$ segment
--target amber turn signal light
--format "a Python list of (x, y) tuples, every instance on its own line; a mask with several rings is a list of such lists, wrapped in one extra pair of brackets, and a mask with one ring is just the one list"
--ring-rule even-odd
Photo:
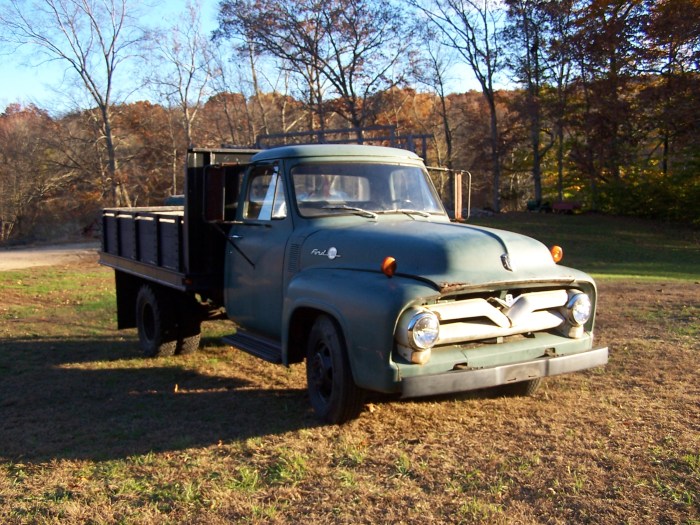
[(563, 257), (563, 249), (559, 246), (555, 245), (551, 247), (550, 251), (552, 258), (555, 263), (557, 263), (561, 261)]
[(396, 271), (397, 265), (396, 259), (390, 256), (387, 256), (383, 261), (381, 267), (382, 271), (386, 276), (390, 278), (394, 275)]

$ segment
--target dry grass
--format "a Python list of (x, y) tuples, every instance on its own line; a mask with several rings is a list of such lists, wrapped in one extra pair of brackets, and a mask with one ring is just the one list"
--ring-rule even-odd
[(406, 402), (375, 398), (358, 420), (344, 426), (319, 426), (307, 405), (303, 367), (279, 368), (220, 345), (223, 324), (206, 325), (206, 348), (196, 355), (146, 361), (138, 355), (135, 333), (115, 331), (112, 277), (110, 271), (85, 262), (80, 265), (0, 273), (0, 523), (8, 523), (359, 523), (700, 523), (700, 383), (697, 376), (700, 327), (700, 284), (689, 282), (670, 283), (603, 281), (598, 326), (599, 342), (611, 346), (611, 361), (606, 368), (548, 380), (536, 396), (525, 399), (462, 396)]

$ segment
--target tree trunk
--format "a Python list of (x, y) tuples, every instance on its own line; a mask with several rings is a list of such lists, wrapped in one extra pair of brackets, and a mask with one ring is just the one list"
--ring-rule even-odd
[(532, 176), (534, 188), (534, 192), (535, 200), (540, 204), (542, 200), (541, 162), (540, 137), (540, 123), (539, 110), (535, 108), (534, 100), (531, 104), (533, 111), (531, 123), (531, 146), (533, 157)]
[(498, 127), (496, 108), (492, 92), (491, 96), (487, 96), (490, 114), (490, 135), (491, 149), (492, 171), (492, 207), (495, 212), (500, 212), (500, 185), (501, 173), (500, 150)]
[(558, 195), (558, 200), (563, 201), (563, 180), (564, 158), (564, 134), (563, 125), (560, 120), (557, 124), (557, 171), (558, 177), (557, 181)]

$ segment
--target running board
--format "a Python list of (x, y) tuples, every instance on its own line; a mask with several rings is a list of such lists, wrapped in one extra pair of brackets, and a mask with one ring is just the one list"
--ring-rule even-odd
[(278, 364), (282, 364), (282, 354), (280, 344), (273, 340), (263, 337), (240, 331), (237, 333), (223, 337), (222, 340), (226, 343), (234, 347), (271, 363)]

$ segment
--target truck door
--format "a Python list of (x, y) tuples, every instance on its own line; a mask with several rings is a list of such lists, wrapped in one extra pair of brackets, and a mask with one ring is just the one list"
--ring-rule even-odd
[(275, 338), (280, 337), (283, 295), (284, 259), (287, 242), (293, 229), (283, 178), (280, 173), (279, 166), (275, 164), (253, 166), (244, 182), (237, 212), (237, 219), (230, 231), (226, 259), (225, 282), (225, 305), (229, 316), (247, 330)]

